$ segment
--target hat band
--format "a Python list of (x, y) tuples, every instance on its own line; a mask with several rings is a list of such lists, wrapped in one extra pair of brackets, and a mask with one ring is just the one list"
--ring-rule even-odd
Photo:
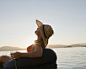
[(45, 34), (44, 28), (44, 24), (43, 26), (43, 30), (45, 38), (47, 38)]

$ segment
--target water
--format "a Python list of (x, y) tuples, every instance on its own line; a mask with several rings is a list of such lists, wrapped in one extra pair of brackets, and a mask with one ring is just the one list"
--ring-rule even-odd
[[(57, 56), (57, 69), (86, 69), (86, 47), (75, 47), (71, 48), (54, 48), (53, 50), (56, 52)], [(10, 51), (0, 51), (0, 56), (3, 55), (10, 55)], [(21, 52), (25, 52), (25, 50), (21, 50)], [(51, 68), (54, 69), (56, 68)]]
[(86, 69), (86, 47), (75, 47), (71, 48), (63, 48), (53, 49), (56, 51), (58, 59), (58, 61), (57, 59), (58, 69)]

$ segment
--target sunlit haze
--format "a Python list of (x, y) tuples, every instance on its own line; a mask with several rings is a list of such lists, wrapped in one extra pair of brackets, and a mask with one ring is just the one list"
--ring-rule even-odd
[(49, 42), (49, 46), (51, 43), (52, 45), (61, 44), (67, 45), (81, 43), (86, 43), (86, 0), (0, 0), (0, 47), (5, 46), (21, 47), (23, 48), (27, 47), (27, 46), (32, 44), (37, 37), (36, 36), (34, 32), (35, 31), (37, 27), (36, 22), (36, 18), (45, 24), (49, 24), (53, 27), (54, 31), (54, 35), (50, 38)]

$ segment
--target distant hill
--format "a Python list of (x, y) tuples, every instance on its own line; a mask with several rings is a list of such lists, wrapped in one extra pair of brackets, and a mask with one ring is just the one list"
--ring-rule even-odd
[(81, 45), (86, 45), (86, 43), (78, 43)]
[(66, 46), (67, 45), (56, 44), (58, 45), (48, 45), (49, 48), (62, 48)]
[(7, 51), (18, 50), (24, 50), (24, 49), (16, 47), (6, 46), (2, 46), (4, 47), (0, 47), (0, 51)]
[(81, 44), (77, 44), (65, 45), (59, 45), (61, 44), (53, 45), (48, 45), (48, 48), (61, 48), (74, 47), (86, 47), (86, 43), (79, 43)]
[(86, 47), (86, 45), (78, 44), (73, 44), (68, 46), (75, 47)]

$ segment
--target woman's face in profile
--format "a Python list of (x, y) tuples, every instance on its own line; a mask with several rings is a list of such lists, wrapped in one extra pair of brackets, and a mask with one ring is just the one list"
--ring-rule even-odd
[(37, 30), (35, 32), (36, 35), (40, 35), (40, 31), (38, 27)]

